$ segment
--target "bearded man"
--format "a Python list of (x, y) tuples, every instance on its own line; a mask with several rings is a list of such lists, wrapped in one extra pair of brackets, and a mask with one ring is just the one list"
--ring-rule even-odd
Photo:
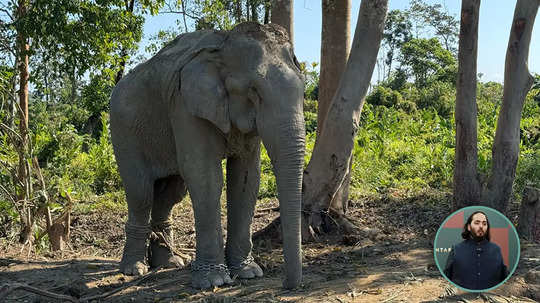
[(469, 216), (464, 226), (462, 234), (463, 241), (453, 246), (448, 258), (444, 273), (452, 282), (464, 288), (474, 290), (481, 290), (488, 289), (502, 282), (508, 275), (508, 270), (503, 260), (500, 247), (496, 244), (490, 241), (490, 228), (489, 221), (485, 213), (480, 211), (476, 211)]

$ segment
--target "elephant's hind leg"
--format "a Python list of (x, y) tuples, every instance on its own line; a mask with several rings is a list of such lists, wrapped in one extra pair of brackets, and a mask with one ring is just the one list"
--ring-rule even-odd
[(126, 192), (126, 197), (128, 205), (128, 219), (126, 225), (126, 241), (120, 266), (120, 271), (127, 275), (143, 275), (148, 271), (148, 267), (146, 263), (146, 241), (151, 231), (149, 223), (150, 211), (153, 199), (153, 182), (148, 179), (148, 177), (134, 174), (124, 174), (123, 179)]
[(151, 226), (154, 233), (150, 240), (149, 253), (149, 263), (152, 268), (161, 267), (171, 268), (174, 267), (183, 267), (190, 260), (186, 257), (180, 256), (174, 254), (169, 247), (174, 244), (174, 237), (170, 219), (171, 211), (174, 205), (183, 199), (187, 191), (183, 180), (179, 175), (175, 175), (160, 179), (155, 182), (154, 189), (154, 202), (152, 207)]

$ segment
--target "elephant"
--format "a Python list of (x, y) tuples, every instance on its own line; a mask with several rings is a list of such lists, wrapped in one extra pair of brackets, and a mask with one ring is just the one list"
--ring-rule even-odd
[[(193, 287), (201, 289), (233, 283), (231, 277), (250, 278), (263, 276), (262, 268), (252, 258), (251, 226), (260, 180), (260, 153), (261, 141), (266, 148), (275, 173), (281, 218), (285, 277), (282, 284), (286, 288), (296, 288), (302, 281), (300, 225), (305, 138), (303, 110), (304, 79), (287, 33), (281, 26), (273, 24), (262, 25), (254, 22), (244, 22), (229, 31), (204, 30), (181, 34), (147, 61), (138, 65), (118, 82), (112, 92), (110, 104), (110, 126), (112, 143), (128, 206), (128, 217), (125, 228), (126, 240), (119, 270), (126, 275), (144, 275), (151, 266), (182, 267), (183, 259), (172, 253), (169, 246), (162, 244), (172, 240), (170, 215), (172, 207), (189, 192), (194, 213), (196, 238), (195, 258), (191, 263), (191, 281)], [(222, 159), (226, 159), (227, 227), (226, 244), (222, 235), (220, 198), (224, 181)], [(166, 236), (156, 239), (147, 240), (157, 233)]]

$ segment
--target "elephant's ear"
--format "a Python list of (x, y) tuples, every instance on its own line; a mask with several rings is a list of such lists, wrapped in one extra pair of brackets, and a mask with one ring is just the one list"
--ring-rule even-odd
[(218, 127), (224, 133), (230, 132), (230, 121), (227, 94), (218, 69), (219, 59), (219, 50), (222, 45), (212, 45), (219, 40), (215, 41), (211, 39), (206, 39), (213, 43), (204, 44), (204, 38), (196, 47), (192, 48), (192, 52), (188, 54), (191, 58), (182, 67), (180, 71), (180, 94), (182, 101), (188, 112), (195, 116), (208, 120)]

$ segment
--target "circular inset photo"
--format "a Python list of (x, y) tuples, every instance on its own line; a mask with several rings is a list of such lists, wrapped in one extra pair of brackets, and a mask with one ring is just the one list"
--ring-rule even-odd
[(434, 258), (441, 273), (446, 279), (459, 288), (471, 292), (481, 292), (494, 289), (503, 284), (514, 272), (518, 263), (520, 251), (519, 239), (515, 228), (508, 218), (496, 210), (488, 207), (480, 206), (470, 206), (458, 210), (445, 219), (437, 231), (434, 243)]

